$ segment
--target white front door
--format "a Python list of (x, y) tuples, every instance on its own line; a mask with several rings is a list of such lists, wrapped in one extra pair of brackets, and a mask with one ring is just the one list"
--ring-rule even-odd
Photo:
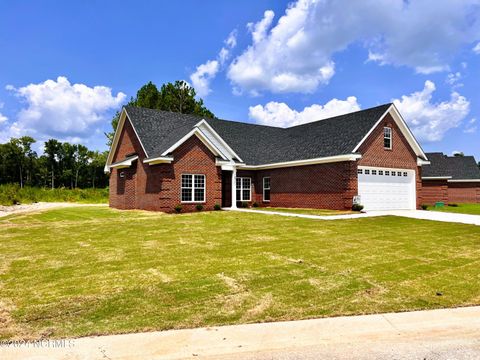
[(412, 209), (416, 209), (416, 203), (415, 170), (358, 166), (358, 193), (360, 196), (360, 202), (366, 211), (377, 210), (391, 210)]

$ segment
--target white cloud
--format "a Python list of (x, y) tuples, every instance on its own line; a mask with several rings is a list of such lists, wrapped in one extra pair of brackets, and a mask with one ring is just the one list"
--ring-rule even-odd
[[(8, 117), (7, 117), (1, 113), (0, 114), (0, 124), (5, 123), (8, 119)], [(4, 105), (4, 103), (0, 102), (0, 109), (3, 109)]]
[(206, 97), (211, 91), (210, 84), (226, 61), (230, 58), (231, 50), (236, 46), (237, 42), (236, 38), (237, 36), (237, 31), (233, 30), (224, 42), (225, 46), (221, 48), (218, 54), (217, 59), (208, 61), (196, 67), (195, 72), (190, 75), (191, 82), (196, 91), (197, 95), (200, 97)]
[(447, 131), (460, 125), (469, 112), (469, 102), (465, 97), (454, 91), (451, 93), (449, 101), (437, 102), (432, 102), (432, 96), (436, 89), (435, 84), (427, 79), (423, 90), (407, 95), (402, 96), (401, 99), (394, 99), (393, 101), (411, 128), (416, 137), (422, 141), (438, 141), (442, 139)]
[(322, 105), (314, 104), (305, 108), (301, 111), (292, 110), (286, 103), (270, 102), (264, 106), (260, 105), (253, 106), (249, 108), (249, 117), (254, 120), (259, 124), (282, 127), (288, 127), (339, 115), (360, 110), (360, 106), (354, 96), (350, 96), (345, 100), (333, 99)]
[(475, 47), (472, 49), (476, 54), (480, 54), (480, 42), (478, 43), (477, 43)]
[(8, 84), (7, 88), (24, 101), (25, 106), (18, 114), (15, 122), (11, 124), (4, 135), (16, 137), (29, 134), (41, 140), (50, 137), (55, 137), (61, 139), (84, 139), (90, 137), (101, 122), (107, 121), (107, 111), (118, 108), (127, 96), (120, 92), (113, 96), (110, 88), (103, 86), (90, 87), (83, 84), (71, 84), (66, 77), (59, 77), (55, 80), (47, 80), (41, 83), (33, 84), (18, 88)]
[(351, 43), (359, 43), (369, 51), (368, 59), (383, 65), (407, 66), (412, 68), (418, 73), (426, 74), (448, 70), (450, 62), (461, 47), (478, 39), (480, 31), (480, 7), (476, 6), (477, 0), (462, 0), (445, 2), (439, 7), (436, 0), (405, 1), (401, 0), (328, 1), (312, 0), (299, 0), (289, 6), (283, 16), (274, 24), (272, 11), (266, 11), (262, 19), (255, 24), (250, 23), (247, 27), (252, 32), (252, 44), (232, 62), (227, 75), (233, 84), (235, 91), (243, 90), (255, 95), (263, 91), (312, 93), (322, 84), (327, 84), (335, 72), (334, 54), (346, 49)]
[(476, 118), (472, 118), (466, 125), (464, 130), (462, 131), (465, 133), (475, 133), (477, 130)]
[(455, 72), (457, 73), (449, 73), (445, 81), (448, 84), (452, 87), (452, 89), (460, 87), (463, 87), (463, 83), (459, 82), (462, 78), (462, 76), (460, 72)]

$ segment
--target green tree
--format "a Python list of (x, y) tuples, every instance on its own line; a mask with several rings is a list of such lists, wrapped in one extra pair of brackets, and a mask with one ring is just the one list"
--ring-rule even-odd
[(11, 138), (10, 140), (8, 149), (17, 166), (20, 187), (23, 188), (24, 184), (24, 175), (28, 179), (32, 170), (32, 164), (30, 160), (33, 157), (37, 154), (31, 149), (31, 145), (36, 142), (32, 137), (28, 136), (24, 136), (20, 138)]
[[(202, 117), (215, 118), (215, 116), (210, 110), (206, 108), (202, 99), (196, 99), (196, 93), (194, 88), (190, 86), (184, 81), (176, 81), (173, 83), (165, 83), (159, 91), (157, 86), (150, 81), (139, 89), (135, 98), (131, 98), (127, 105), (167, 111), (198, 115)], [(117, 127), (121, 111), (117, 111), (111, 122), (113, 131), (105, 134), (107, 137), (107, 143), (109, 147), (112, 143), (114, 134)]]
[(48, 161), (47, 162), (50, 169), (51, 179), (51, 188), (54, 189), (55, 185), (54, 181), (55, 177), (55, 171), (58, 167), (61, 148), (61, 143), (55, 139), (49, 139), (45, 144), (45, 148), (44, 150)]

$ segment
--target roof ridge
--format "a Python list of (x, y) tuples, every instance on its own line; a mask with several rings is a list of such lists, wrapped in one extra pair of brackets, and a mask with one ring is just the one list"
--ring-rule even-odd
[(369, 111), (380, 108), (386, 106), (390, 106), (394, 103), (389, 102), (391, 103), (387, 103), (373, 107), (368, 108), (359, 110), (353, 112), (349, 112), (344, 114), (338, 115), (335, 116), (322, 119), (315, 120), (305, 123), (296, 125), (286, 128), (287, 129), (291, 129), (307, 125), (318, 122), (323, 121), (333, 120), (347, 115), (352, 115), (357, 114), (361, 112)]

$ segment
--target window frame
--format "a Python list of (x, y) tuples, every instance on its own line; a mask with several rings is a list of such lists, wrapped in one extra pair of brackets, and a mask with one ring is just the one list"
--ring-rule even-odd
[[(385, 125), (383, 133), (384, 143), (384, 149), (390, 150), (392, 149), (393, 139), (393, 132), (391, 127)], [(389, 140), (389, 147), (385, 146), (385, 141), (388, 140)], [(386, 129), (389, 133), (389, 136), (387, 137)]]
[[(262, 182), (262, 201), (265, 202), (270, 202), (271, 196), (271, 177), (269, 176), (267, 177), (263, 177)], [(265, 198), (265, 190), (268, 190), (269, 192), (269, 198), (267, 201)], [(265, 180), (268, 179), (269, 179), (269, 185), (267, 189), (265, 186)]]
[[(236, 198), (237, 202), (244, 202), (242, 201), (248, 202), (252, 201), (252, 178), (250, 177), (236, 177), (236, 191), (240, 190), (240, 194), (241, 198), (238, 197), (238, 194), (235, 195), (237, 195)], [(249, 199), (247, 200), (243, 198), (243, 191), (246, 190), (243, 185), (243, 179), (249, 179), (250, 183), (249, 192)], [(240, 184), (240, 188), (238, 187), (237, 180), (240, 179), (241, 179)]]
[[(206, 201), (206, 175), (204, 174), (192, 174), (189, 173), (185, 174), (181, 174), (180, 193), (180, 199), (181, 203), (185, 204), (190, 203), (205, 203)], [(203, 189), (203, 200), (195, 200), (195, 190), (198, 189)], [(195, 187), (195, 176), (199, 176), (203, 177), (203, 187)], [(183, 184), (183, 177), (186, 176), (190, 176), (191, 178), (191, 187), (184, 187)], [(190, 200), (183, 200), (183, 190), (186, 189), (190, 189), (191, 191), (191, 195)]]

